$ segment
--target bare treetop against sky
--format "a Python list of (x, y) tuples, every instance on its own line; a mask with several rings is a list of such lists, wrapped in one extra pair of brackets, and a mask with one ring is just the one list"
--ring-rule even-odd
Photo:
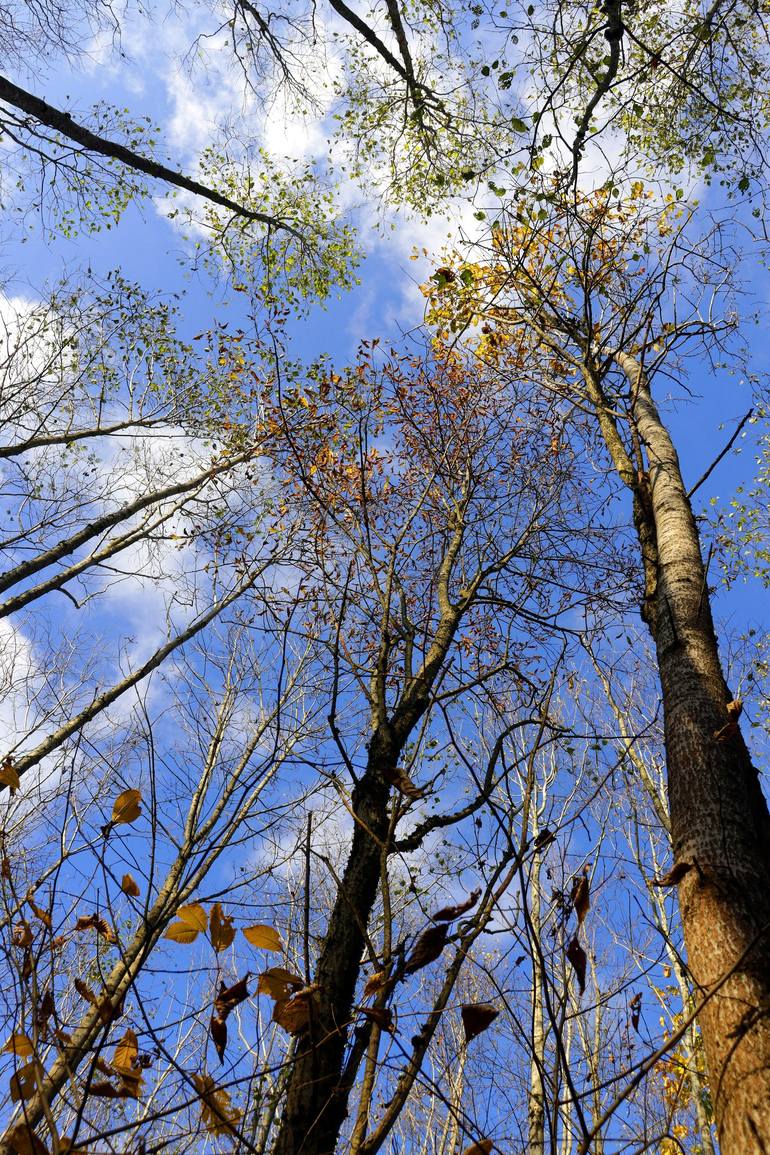
[(0, 629), (0, 960), (0, 1153), (231, 1151), (276, 1155), (572, 1155), (743, 1155), (770, 1151), (770, 824), (763, 771), (768, 749), (768, 391), (765, 370), (770, 10), (762, 3), (347, 4), (84, 5), (0, 4), (0, 216), (4, 244), (0, 304)]

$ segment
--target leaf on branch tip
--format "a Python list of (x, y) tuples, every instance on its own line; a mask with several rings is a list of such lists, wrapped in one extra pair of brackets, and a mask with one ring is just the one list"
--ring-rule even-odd
[(243, 932), (248, 942), (252, 945), (259, 949), (278, 952), (283, 951), (283, 944), (279, 934), (273, 927), (266, 925), (256, 925), (243, 928)]
[(660, 887), (670, 887), (678, 884), (693, 868), (693, 864), (684, 861), (676, 864), (664, 875), (659, 878), (655, 878), (651, 880), (651, 886)]
[(582, 875), (574, 880), (570, 897), (578, 919), (578, 926), (582, 925), (590, 907), (590, 897), (589, 882), (587, 874), (588, 867), (585, 867)]
[(445, 906), (431, 916), (434, 922), (449, 922), (454, 920), (471, 909), (477, 903), (482, 890), (478, 888), (473, 890), (469, 896), (464, 902), (451, 906)]
[(114, 802), (111, 821), (113, 825), (132, 824), (141, 814), (141, 804), (142, 796), (140, 791), (136, 789), (127, 789), (120, 794)]
[(209, 932), (212, 945), (216, 953), (231, 946), (235, 936), (232, 917), (224, 914), (219, 902), (213, 904), (210, 912), (209, 927)]
[(488, 1139), (482, 1139), (473, 1143), (462, 1151), (462, 1155), (490, 1155), (493, 1149), (493, 1142)]
[(734, 736), (738, 731), (738, 719), (741, 714), (743, 706), (741, 699), (736, 699), (727, 703), (726, 708), (728, 719), (727, 723), (713, 733), (713, 738), (717, 741), (725, 741)]
[(363, 992), (363, 997), (367, 998), (377, 994), (381, 990), (390, 984), (391, 980), (387, 976), (385, 970), (373, 973), (366, 981)]
[(445, 922), (441, 924), (427, 928), (418, 938), (406, 963), (404, 970), (404, 974), (411, 974), (421, 969), (439, 957), (444, 949), (448, 933), (448, 926)]
[(490, 1024), (499, 1016), (499, 1010), (490, 1004), (484, 1003), (470, 1004), (461, 1006), (461, 1014), (466, 1044), (489, 1028)]
[(641, 992), (635, 995), (630, 1001), (629, 1006), (631, 1013), (631, 1023), (634, 1030), (639, 1034), (639, 1027), (642, 998)]
[(121, 882), (121, 890), (130, 897), (138, 897), (140, 894), (140, 889), (130, 873), (125, 873)]
[(222, 982), (214, 1004), (216, 1013), (225, 1019), (233, 1009), (249, 998), (248, 986), (249, 972), (244, 977), (228, 988)]
[(587, 956), (575, 935), (571, 940), (566, 949), (566, 954), (575, 971), (581, 995), (585, 990), (585, 981), (587, 961)]
[(216, 1014), (212, 1014), (210, 1021), (210, 1035), (220, 1062), (223, 1063), (227, 1042), (227, 1028), (225, 1019)]
[(409, 798), (415, 800), (422, 798), (427, 793), (426, 789), (417, 787), (405, 773), (397, 767), (389, 767), (383, 771), (383, 776), (386, 782), (395, 787), (400, 793)]

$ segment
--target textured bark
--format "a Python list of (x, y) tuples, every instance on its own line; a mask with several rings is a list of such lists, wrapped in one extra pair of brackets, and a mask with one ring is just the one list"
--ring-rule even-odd
[(706, 1003), (699, 1018), (705, 1047), (722, 1155), (770, 1151), (770, 814), (741, 732), (717, 739), (715, 735), (728, 721), (726, 706), (732, 699), (720, 663), (698, 533), (675, 450), (635, 359), (620, 353), (614, 359), (630, 380), (634, 399), (633, 418), (648, 461), (651, 530), (654, 534), (657, 562), (654, 609), (649, 622), (657, 652), (664, 715), (672, 841), (675, 861), (694, 864), (679, 886), (680, 907), (696, 999), (703, 998), (726, 973), (731, 976)]
[(319, 987), (317, 1008), (311, 1033), (303, 1040), (292, 1070), (283, 1117), (274, 1155), (332, 1155), (347, 1111), (347, 1091), (341, 1084), (344, 1053), (369, 916), (375, 901), (380, 877), (381, 846), (388, 833), (387, 807), (389, 788), (382, 773), (395, 764), (397, 755), (388, 732), (376, 731), (370, 744), (367, 768), (352, 797), (356, 822), (350, 854), (333, 909), (314, 978)]

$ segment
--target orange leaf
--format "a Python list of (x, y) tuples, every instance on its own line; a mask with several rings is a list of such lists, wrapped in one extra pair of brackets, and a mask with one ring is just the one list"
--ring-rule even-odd
[(206, 930), (208, 919), (204, 908), (199, 904), (191, 904), (180, 908), (176, 913), (178, 919), (170, 925), (163, 937), (182, 944), (189, 944), (195, 941), (199, 933)]
[(6, 756), (0, 768), (0, 784), (8, 786), (12, 795), (20, 788), (20, 777), (14, 766), (14, 762), (13, 758), (10, 754)]
[(483, 1139), (475, 1142), (462, 1151), (462, 1155), (490, 1155), (493, 1148), (493, 1142), (488, 1139)]
[(257, 993), (264, 994), (277, 1001), (286, 1001), (295, 990), (304, 986), (304, 980), (284, 968), (276, 967), (269, 969), (258, 976), (258, 982)]
[(232, 917), (224, 914), (220, 903), (216, 902), (212, 907), (210, 912), (209, 931), (212, 945), (216, 953), (231, 946), (235, 936), (235, 930), (232, 924)]
[(127, 789), (120, 794), (114, 803), (111, 821), (113, 825), (133, 823), (141, 814), (141, 804), (142, 796), (140, 791), (136, 789)]
[(435, 926), (429, 927), (419, 936), (405, 965), (404, 974), (414, 973), (438, 958), (444, 949), (448, 932), (448, 926), (445, 922)]
[(114, 931), (103, 917), (95, 913), (87, 916), (80, 916), (77, 920), (75, 928), (77, 932), (84, 931), (90, 929), (94, 929), (110, 944), (117, 942), (117, 937)]
[(11, 1098), (12, 1102), (27, 1101), (34, 1097), (37, 1087), (37, 1080), (42, 1074), (42, 1070), (37, 1062), (33, 1061), (19, 1068), (11, 1077), (9, 1084)]
[(272, 1019), (289, 1033), (293, 1035), (299, 1035), (309, 1028), (314, 1008), (316, 985), (314, 984), (301, 990), (287, 1000), (276, 1002), (273, 1011)]
[(481, 892), (480, 888), (474, 890), (465, 901), (459, 904), (441, 908), (432, 917), (435, 922), (452, 921), (468, 911), (476, 904), (480, 896)]
[(2, 1049), (3, 1053), (12, 1053), (21, 1058), (26, 1058), (33, 1054), (34, 1048), (32, 1043), (26, 1034), (20, 1033), (14, 1033)]
[(125, 873), (122, 879), (121, 890), (130, 897), (138, 897), (140, 894), (140, 889), (130, 873)]

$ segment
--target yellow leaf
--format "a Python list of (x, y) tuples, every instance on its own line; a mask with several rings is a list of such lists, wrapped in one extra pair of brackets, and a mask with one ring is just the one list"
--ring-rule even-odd
[(122, 1038), (117, 1042), (113, 1056), (112, 1065), (121, 1075), (126, 1074), (133, 1077), (133, 1063), (138, 1054), (138, 1044), (136, 1034), (128, 1028)]
[(272, 927), (265, 925), (256, 925), (249, 927), (243, 928), (243, 932), (249, 943), (257, 948), (277, 952), (283, 950), (283, 943), (277, 931)]
[(211, 942), (215, 952), (228, 948), (233, 942), (235, 935), (235, 930), (232, 924), (232, 917), (224, 914), (220, 903), (216, 902), (211, 908), (209, 925)]
[(3, 1053), (14, 1053), (17, 1057), (26, 1058), (33, 1054), (33, 1044), (26, 1034), (20, 1033), (14, 1033), (2, 1049)]
[(180, 908), (177, 912), (177, 921), (172, 923), (165, 933), (164, 937), (182, 944), (189, 944), (195, 941), (199, 933), (205, 931), (208, 921), (204, 908), (198, 904), (192, 904)]
[(0, 767), (0, 784), (8, 786), (12, 794), (20, 788), (20, 777), (13, 764), (13, 759), (11, 755), (7, 755)]
[(121, 889), (124, 893), (132, 897), (138, 897), (140, 894), (140, 889), (130, 873), (125, 873), (122, 879)]
[(216, 1085), (210, 1075), (193, 1075), (192, 1078), (201, 1099), (201, 1118), (204, 1128), (212, 1135), (232, 1134), (241, 1116), (241, 1112), (231, 1106), (229, 1093)]
[(112, 819), (112, 824), (129, 824), (135, 821), (141, 814), (141, 791), (134, 789), (128, 789), (121, 793), (115, 801), (113, 806)]

